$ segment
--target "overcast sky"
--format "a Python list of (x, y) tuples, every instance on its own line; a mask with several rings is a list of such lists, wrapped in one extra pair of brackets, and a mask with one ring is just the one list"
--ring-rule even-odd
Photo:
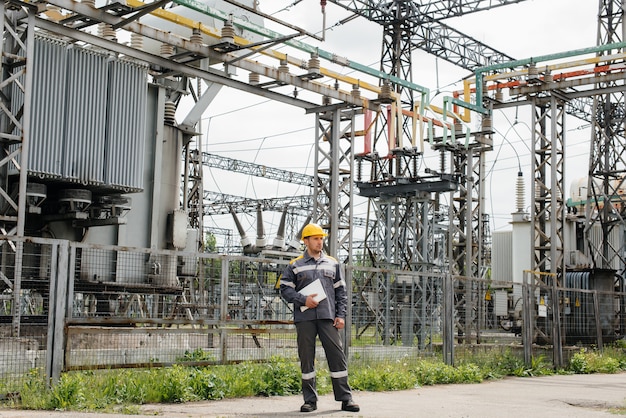
[[(287, 170), (313, 174), (314, 148), (314, 115), (305, 115), (304, 110), (269, 101), (263, 98), (225, 88), (209, 108), (202, 122), (203, 151)], [(446, 24), (516, 59), (522, 59), (594, 46), (596, 42), (598, 2), (590, 0), (529, 0), (521, 3), (448, 20)], [(530, 120), (527, 109), (516, 111), (494, 113), (494, 150), (488, 155), (486, 194), (492, 232), (510, 228), (510, 213), (515, 211), (515, 181), (520, 166), (526, 181), (526, 205), (530, 205)], [(382, 42), (382, 28), (359, 17), (343, 25), (336, 24), (349, 15), (345, 11), (329, 3), (327, 7), (325, 42), (303, 37), (299, 40), (379, 70)], [(258, 199), (310, 193), (305, 187), (224, 172), (217, 169), (205, 170), (205, 189)], [(470, 73), (420, 51), (415, 51), (413, 58), (413, 82), (436, 91), (450, 91), (459, 87), (458, 83)], [(322, 17), (318, 0), (288, 1), (261, 0), (260, 5), (262, 11), (314, 33), (321, 33)], [(566, 192), (573, 180), (586, 174), (589, 149), (590, 129), (584, 121), (568, 118), (566, 129), (567, 156), (566, 171)], [(273, 239), (281, 214), (268, 213), (264, 215), (268, 238)], [(204, 220), (206, 226), (233, 228), (229, 217), (216, 217)], [(256, 221), (253, 215), (240, 217), (250, 239), (255, 237)], [(365, 217), (367, 205), (358, 202), (354, 215)], [(287, 35), (291, 31), (267, 24)], [(301, 51), (300, 58), (308, 58)], [(340, 69), (345, 75), (350, 70)]]

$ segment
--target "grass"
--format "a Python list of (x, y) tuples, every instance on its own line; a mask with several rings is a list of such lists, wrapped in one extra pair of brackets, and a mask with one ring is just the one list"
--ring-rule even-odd
[[(33, 370), (24, 380), (18, 396), (7, 401), (8, 406), (25, 409), (90, 411), (113, 412), (128, 414), (138, 414), (140, 405), (148, 403), (169, 403), (255, 396), (282, 396), (300, 393), (300, 373), (298, 363), (292, 359), (276, 357), (265, 363), (242, 363), (238, 365), (194, 367), (177, 365), (172, 367), (135, 370), (112, 370), (86, 371), (65, 373), (56, 385), (49, 388), (39, 371)], [(626, 370), (626, 349), (618, 346), (600, 351), (589, 349), (582, 349), (573, 355), (567, 367), (556, 371), (543, 357), (533, 358), (530, 365), (525, 365), (521, 359), (510, 351), (487, 352), (482, 355), (467, 356), (454, 367), (437, 360), (408, 358), (391, 362), (353, 361), (350, 366), (350, 382), (353, 389), (364, 391), (388, 391), (409, 389), (427, 385), (459, 383), (477, 383), (506, 376), (534, 376), (561, 373), (614, 373)], [(318, 374), (318, 393), (323, 394), (330, 393), (332, 389), (329, 374), (325, 367), (320, 367)], [(612, 410), (617, 416), (626, 414), (626, 408)]]

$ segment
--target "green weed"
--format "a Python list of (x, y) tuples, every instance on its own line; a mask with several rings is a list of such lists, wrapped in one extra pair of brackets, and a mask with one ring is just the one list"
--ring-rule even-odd
[[(80, 410), (136, 414), (140, 404), (166, 402), (184, 402), (205, 399), (213, 400), (254, 396), (280, 396), (300, 393), (301, 377), (298, 361), (275, 356), (269, 362), (195, 367), (180, 365), (164, 368), (151, 368), (139, 370), (113, 370), (70, 372), (62, 374), (60, 381), (49, 387), (41, 370), (34, 369), (24, 379), (16, 392), (20, 395), (10, 399), (9, 405), (17, 408), (47, 410)], [(464, 355), (455, 367), (432, 358), (406, 358), (392, 362), (354, 359), (350, 366), (350, 383), (355, 390), (370, 391), (402, 390), (428, 385), (459, 383), (478, 383), (486, 379), (497, 379), (506, 376), (533, 376), (557, 373), (615, 373), (626, 369), (626, 349), (617, 345), (601, 350), (583, 349), (575, 353), (564, 370), (555, 370), (543, 356), (533, 357), (529, 365), (509, 350), (484, 352), (480, 355)], [(320, 394), (331, 393), (332, 385), (327, 367), (317, 367), (317, 387)], [(190, 358), (199, 359), (204, 353), (189, 353)], [(0, 381), (3, 388), (8, 384)]]

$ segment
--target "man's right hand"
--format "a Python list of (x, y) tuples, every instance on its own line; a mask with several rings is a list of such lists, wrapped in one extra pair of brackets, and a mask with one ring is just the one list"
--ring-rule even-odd
[(315, 308), (317, 307), (319, 303), (314, 299), (317, 295), (318, 294), (311, 294), (307, 296), (305, 304), (308, 308)]

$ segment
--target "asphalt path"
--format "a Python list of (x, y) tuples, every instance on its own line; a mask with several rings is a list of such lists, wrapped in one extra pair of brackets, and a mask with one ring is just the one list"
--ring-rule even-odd
[[(626, 373), (614, 374), (563, 375), (523, 378), (507, 378), (475, 384), (459, 384), (427, 386), (411, 390), (388, 392), (354, 392), (354, 399), (362, 407), (359, 413), (341, 412), (339, 403), (334, 401), (331, 395), (322, 396), (318, 402), (318, 410), (311, 413), (300, 413), (299, 408), (302, 402), (301, 396), (268, 397), (257, 397), (171, 404), (153, 404), (141, 406), (141, 412), (134, 417), (209, 418), (254, 417), (402, 417), (499, 418), (537, 416), (555, 418), (584, 418), (607, 417), (616, 418), (615, 410), (626, 411)], [(0, 409), (0, 418), (40, 418), (51, 417), (84, 418), (105, 417), (109, 418), (128, 417), (129, 415), (114, 414), (16, 410)]]

